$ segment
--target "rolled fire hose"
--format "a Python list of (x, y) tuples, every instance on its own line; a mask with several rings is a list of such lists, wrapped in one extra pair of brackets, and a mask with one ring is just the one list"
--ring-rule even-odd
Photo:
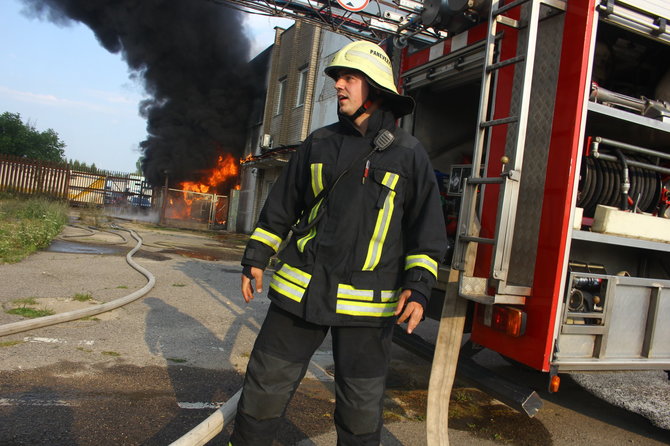
[(148, 279), (148, 283), (140, 289), (128, 295), (103, 304), (93, 306), (89, 308), (71, 311), (50, 316), (41, 317), (36, 319), (21, 321), (0, 326), (0, 336), (5, 336), (21, 332), (44, 327), (100, 314), (120, 307), (134, 301), (148, 293), (155, 286), (155, 277), (147, 270), (135, 262), (131, 257), (142, 247), (142, 238), (131, 230), (121, 229), (130, 233), (133, 238), (139, 243), (126, 255), (126, 261), (130, 266), (142, 274)]

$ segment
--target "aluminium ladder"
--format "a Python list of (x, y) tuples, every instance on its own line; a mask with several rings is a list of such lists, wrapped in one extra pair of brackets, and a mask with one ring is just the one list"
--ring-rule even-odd
[[(542, 3), (556, 10), (565, 10), (565, 3), (557, 0), (515, 0), (502, 6), (500, 0), (493, 0), (490, 8), (482, 81), (477, 130), (473, 155), (471, 178), (466, 179), (464, 185), (452, 267), (461, 271), (459, 282), (459, 293), (462, 297), (485, 304), (502, 303), (524, 303), (525, 297), (531, 294), (530, 287), (507, 284), (516, 215), (516, 205), (518, 200), (528, 122), (533, 73), (540, 16)], [(496, 77), (499, 69), (516, 64), (524, 65), (519, 81), (520, 99), (516, 110), (508, 117), (492, 119)], [(482, 159), (489, 141), (491, 129), (501, 125), (516, 125), (516, 136), (507, 140), (503, 161), (503, 171), (500, 176), (492, 177), (481, 176)], [(525, 51), (509, 59), (496, 61), (496, 49), (504, 38), (504, 33), (498, 36), (498, 25), (520, 29), (520, 21), (507, 17), (504, 13), (523, 5), (527, 7), (525, 19), (523, 25), (526, 29), (526, 40)], [(480, 187), (487, 184), (500, 184), (500, 190), (495, 232), (492, 238), (479, 237), (478, 199)], [(492, 245), (492, 255), (490, 277), (497, 290), (492, 297), (487, 291), (491, 284), (488, 277), (477, 277), (467, 272), (472, 271), (476, 257), (472, 252), (479, 243)]]

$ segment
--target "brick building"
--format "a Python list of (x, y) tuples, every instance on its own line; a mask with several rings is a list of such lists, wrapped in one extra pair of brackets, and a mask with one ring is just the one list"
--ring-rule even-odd
[(335, 93), (332, 80), (323, 75), (323, 70), (336, 51), (349, 42), (347, 38), (306, 23), (297, 22), (287, 29), (275, 28), (275, 43), (251, 62), (267, 68), (265, 97), (256, 104), (251, 123), (241, 171), (241, 185), (236, 220), (231, 230), (248, 233), (253, 230), (259, 213), (272, 186), (294, 151), (312, 130), (334, 122), (337, 118)]

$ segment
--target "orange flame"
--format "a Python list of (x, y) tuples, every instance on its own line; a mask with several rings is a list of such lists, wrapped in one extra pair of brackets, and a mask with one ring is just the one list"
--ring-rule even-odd
[[(211, 194), (216, 193), (216, 187), (220, 184), (228, 180), (237, 176), (239, 171), (239, 160), (237, 160), (230, 154), (225, 154), (218, 157), (217, 165), (212, 169), (207, 177), (199, 182), (181, 182), (180, 187), (183, 191), (183, 205), (172, 207), (173, 203), (170, 203), (172, 211), (170, 217), (175, 218), (186, 219), (191, 217), (191, 209), (192, 205), (195, 200), (205, 199), (210, 200), (210, 197), (201, 196), (188, 192), (193, 192), (205, 194)], [(239, 189), (239, 184), (234, 188)]]
[(217, 165), (211, 172), (208, 178), (207, 178), (201, 182), (184, 182), (180, 185), (183, 190), (204, 193), (210, 193), (210, 189), (224, 182), (230, 178), (237, 176), (239, 169), (239, 162), (230, 154), (219, 156)]

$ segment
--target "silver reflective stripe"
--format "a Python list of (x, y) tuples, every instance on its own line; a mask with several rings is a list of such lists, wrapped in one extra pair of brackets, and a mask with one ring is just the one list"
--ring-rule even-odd
[(365, 261), (362, 269), (368, 271), (374, 270), (380, 261), (384, 244), (390, 224), (394, 210), (395, 188), (399, 179), (399, 175), (394, 173), (386, 172), (382, 182), (382, 184), (390, 189), (383, 206), (379, 211), (373, 234), (369, 244)]
[(363, 290), (357, 289), (350, 285), (344, 284), (338, 284), (337, 298), (343, 298), (354, 299), (359, 300), (372, 301), (374, 297), (374, 290)]
[(384, 206), (379, 212), (377, 221), (373, 235), (369, 245), (368, 252), (365, 263), (362, 269), (370, 271), (374, 269), (378, 264), (381, 258), (383, 246), (388, 230), (391, 219), (394, 209), (394, 202), (395, 192), (390, 191), (386, 198)]
[(266, 230), (257, 227), (254, 231), (250, 238), (251, 239), (259, 241), (269, 246), (276, 252), (278, 251), (282, 241), (280, 237)]
[(354, 316), (381, 317), (393, 316), (397, 305), (399, 290), (381, 290), (381, 303), (373, 302), (374, 296), (374, 290), (363, 290), (354, 288), (352, 285), (344, 284), (338, 284), (336, 313), (345, 314)]
[(395, 186), (396, 186), (400, 175), (388, 172), (387, 172), (384, 177), (382, 181), (382, 184), (392, 190), (395, 190)]
[(438, 266), (437, 262), (430, 257), (426, 255), (411, 255), (406, 258), (405, 270), (415, 267), (421, 267), (427, 270), (433, 274), (437, 279), (438, 271)]
[(389, 290), (391, 291), (382, 290), (381, 293), (381, 298), (382, 302), (397, 301), (399, 296), (399, 290)]
[(297, 268), (292, 267), (287, 264), (283, 264), (277, 274), (293, 282), (298, 285), (302, 286), (303, 288), (307, 288), (311, 279), (311, 275)]
[(375, 303), (359, 302), (340, 300), (338, 298), (336, 312), (339, 314), (346, 314), (356, 316), (361, 316), (384, 317), (393, 316), (398, 302), (382, 303)]
[(392, 72), (390, 70), (390, 66), (380, 61), (377, 57), (366, 52), (354, 50), (350, 50), (349, 53), (366, 59), (370, 62), (374, 64), (380, 70), (385, 73), (388, 73), (388, 75), (392, 76)]

